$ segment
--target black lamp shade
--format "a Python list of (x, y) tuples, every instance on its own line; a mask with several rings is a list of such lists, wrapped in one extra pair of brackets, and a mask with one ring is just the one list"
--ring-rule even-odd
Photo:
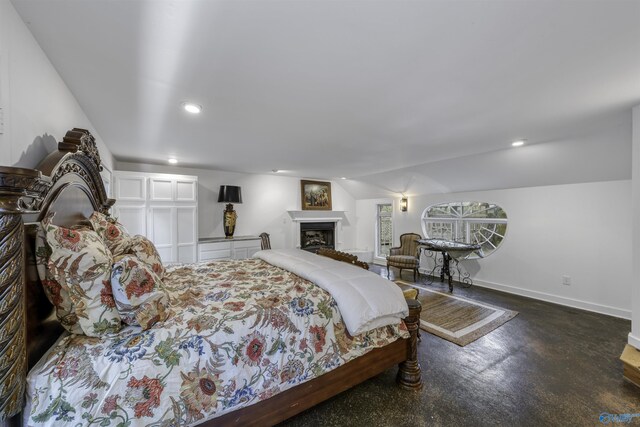
[(242, 203), (241, 189), (242, 188), (238, 186), (222, 185), (220, 187), (218, 198), (218, 202), (231, 203)]

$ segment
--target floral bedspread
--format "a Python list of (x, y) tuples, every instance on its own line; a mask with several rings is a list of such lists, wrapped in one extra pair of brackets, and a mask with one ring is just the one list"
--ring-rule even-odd
[(409, 335), (403, 324), (381, 328), (355, 337), (348, 334), (334, 300), (327, 292), (296, 275), (257, 259), (236, 261), (223, 261), (169, 267), (163, 282), (169, 294), (172, 313), (168, 320), (144, 331), (135, 326), (126, 327), (118, 333), (99, 338), (70, 334), (61, 339), (28, 375), (28, 403), (25, 413), (29, 425), (76, 425), (125, 426), (134, 425), (159, 426), (195, 424), (268, 398), (291, 387), (319, 376), (371, 350)]

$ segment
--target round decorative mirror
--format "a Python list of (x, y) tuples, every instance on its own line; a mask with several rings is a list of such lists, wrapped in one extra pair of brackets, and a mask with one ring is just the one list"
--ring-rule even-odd
[(488, 256), (497, 249), (505, 237), (507, 228), (507, 214), (499, 205), (483, 202), (453, 202), (429, 206), (422, 212), (422, 228), (424, 235), (428, 238), (434, 238), (457, 242), (479, 244), (482, 248), (479, 254), (475, 252), (465, 257), (470, 259)]

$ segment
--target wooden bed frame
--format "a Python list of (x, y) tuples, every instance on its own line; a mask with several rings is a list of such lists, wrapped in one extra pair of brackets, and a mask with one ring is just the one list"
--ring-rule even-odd
[[(107, 197), (100, 174), (101, 162), (94, 138), (87, 130), (75, 128), (66, 134), (57, 151), (46, 157), (35, 170), (0, 166), (0, 420), (16, 425), (21, 424), (27, 370), (34, 365), (58, 338), (63, 329), (55, 317), (53, 307), (46, 298), (37, 274), (34, 253), (35, 235), (40, 222), (49, 212), (56, 212), (55, 224), (69, 227), (84, 222), (94, 210), (107, 213), (115, 201)], [(422, 388), (421, 370), (417, 358), (417, 335), (421, 307), (417, 300), (407, 300), (410, 314), (405, 320), (411, 338), (398, 340), (384, 347), (376, 349), (328, 373), (287, 390), (268, 399), (209, 421), (205, 425), (223, 425), (262, 426), (276, 424), (317, 404), (398, 364), (397, 382), (402, 388), (417, 390)], [(322, 255), (368, 268), (350, 255), (329, 250)]]

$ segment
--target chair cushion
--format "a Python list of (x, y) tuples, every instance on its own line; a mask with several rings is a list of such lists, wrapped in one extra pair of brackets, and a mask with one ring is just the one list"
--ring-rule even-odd
[(407, 289), (403, 290), (403, 294), (406, 300), (407, 299), (416, 299), (418, 295), (418, 290), (414, 288), (410, 289)]
[(411, 268), (418, 268), (418, 260), (415, 256), (401, 255), (392, 255), (387, 257), (388, 264), (396, 267)]

